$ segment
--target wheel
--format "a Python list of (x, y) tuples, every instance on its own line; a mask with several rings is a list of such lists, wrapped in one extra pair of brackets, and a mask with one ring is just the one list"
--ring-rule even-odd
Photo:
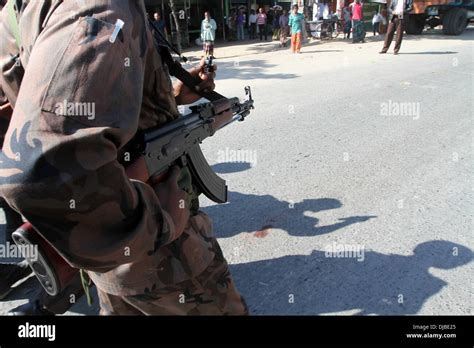
[(313, 23), (309, 25), (310, 27), (310, 32), (312, 37), (316, 39), (319, 39), (321, 34), (321, 24), (315, 24)]
[(446, 35), (453, 35), (451, 34), (449, 29), (450, 29), (449, 25), (453, 12), (451, 9), (450, 11), (449, 11), (443, 15), (442, 21), (443, 29), (443, 33)]
[(412, 35), (418, 35), (422, 34), (425, 24), (425, 19), (423, 16), (417, 15), (409, 15), (408, 20), (408, 22), (405, 29), (406, 33)]
[(332, 38), (332, 34), (333, 30), (332, 25), (323, 22), (318, 25), (318, 29), (319, 35), (320, 40), (324, 40), (323, 39), (327, 40)]
[(463, 32), (467, 25), (467, 11), (463, 9), (459, 8), (455, 9), (454, 9), (449, 25), (450, 27), (450, 31), (453, 33), (450, 35), (459, 35)]
[(444, 34), (449, 35), (459, 35), (463, 32), (467, 25), (467, 13), (465, 9), (456, 8), (451, 10), (447, 13), (443, 19), (443, 30)]

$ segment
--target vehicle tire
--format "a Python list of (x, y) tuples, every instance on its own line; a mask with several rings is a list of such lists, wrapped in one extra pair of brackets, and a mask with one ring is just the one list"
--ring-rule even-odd
[(457, 8), (459, 9), (455, 9), (453, 15), (452, 15), (450, 23), (452, 35), (459, 35), (463, 32), (467, 25), (467, 12), (465, 9)]
[(446, 35), (453, 35), (451, 34), (450, 33), (450, 28), (449, 24), (453, 13), (453, 10), (449, 10), (448, 12), (443, 15), (442, 21), (443, 29), (443, 33)]
[(311, 23), (309, 26), (310, 28), (310, 32), (312, 37), (316, 39), (319, 39), (321, 34), (321, 24), (315, 24)]
[(456, 8), (451, 10), (444, 16), (443, 21), (443, 30), (444, 34), (449, 35), (459, 35), (463, 32), (467, 25), (467, 14), (466, 10), (460, 8)]
[(423, 15), (409, 15), (408, 20), (408, 22), (405, 29), (406, 33), (412, 35), (421, 35), (425, 26), (425, 19)]

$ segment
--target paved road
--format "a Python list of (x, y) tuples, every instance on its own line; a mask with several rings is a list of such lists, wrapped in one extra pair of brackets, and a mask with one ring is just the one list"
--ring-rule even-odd
[[(252, 86), (257, 108), (246, 122), (225, 129), (202, 147), (216, 171), (228, 180), (230, 203), (218, 206), (203, 200), (204, 210), (213, 217), (217, 236), (228, 259), (237, 284), (255, 314), (472, 314), (473, 278), (472, 248), (473, 166), (472, 145), (474, 28), (469, 28), (461, 37), (445, 37), (436, 31), (419, 37), (407, 37), (398, 56), (377, 54), (382, 45), (379, 38), (364, 44), (350, 44), (342, 41), (304, 46), (301, 56), (273, 48), (270, 43), (254, 44), (246, 49), (253, 54), (240, 57), (219, 59), (219, 89), (226, 95), (241, 95), (245, 84)], [(33, 294), (34, 280), (11, 296), (17, 301), (2, 302), (0, 312), (4, 312)], [(94, 313), (97, 307), (87, 308), (82, 301), (71, 313)]]

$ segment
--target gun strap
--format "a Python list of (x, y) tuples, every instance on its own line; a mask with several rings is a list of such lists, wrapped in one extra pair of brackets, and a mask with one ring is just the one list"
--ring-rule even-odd
[(15, 39), (16, 43), (19, 49), (21, 46), (21, 40), (19, 24), (17, 18), (15, 9), (14, 4), (15, 6), (15, 0), (9, 0), (6, 6), (7, 6), (7, 11), (10, 28), (11, 31)]
[(89, 276), (84, 269), (80, 269), (79, 272), (80, 272), (81, 284), (82, 286), (87, 299), (87, 302), (89, 306), (92, 306), (93, 302), (93, 299), (90, 293), (91, 280)]

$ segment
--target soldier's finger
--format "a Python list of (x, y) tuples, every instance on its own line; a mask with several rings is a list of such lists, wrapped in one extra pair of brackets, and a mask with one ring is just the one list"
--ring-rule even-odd
[(176, 185), (177, 185), (181, 171), (179, 167), (175, 165), (170, 168), (168, 172), (168, 177), (167, 181), (171, 183), (176, 183)]
[(214, 72), (211, 72), (207, 73), (202, 73), (200, 74), (201, 80), (205, 81), (210, 80), (214, 80), (214, 79), (216, 75)]
[(209, 89), (209, 88), (213, 88), (213, 86), (215, 86), (214, 80), (212, 79), (208, 79), (204, 80), (199, 84), (199, 88), (202, 90)]
[(200, 69), (204, 67), (206, 60), (206, 58), (204, 57), (202, 57), (199, 63), (199, 67)]
[(215, 83), (213, 82), (207, 86), (204, 90), (205, 92), (209, 92), (214, 90), (215, 88)]

